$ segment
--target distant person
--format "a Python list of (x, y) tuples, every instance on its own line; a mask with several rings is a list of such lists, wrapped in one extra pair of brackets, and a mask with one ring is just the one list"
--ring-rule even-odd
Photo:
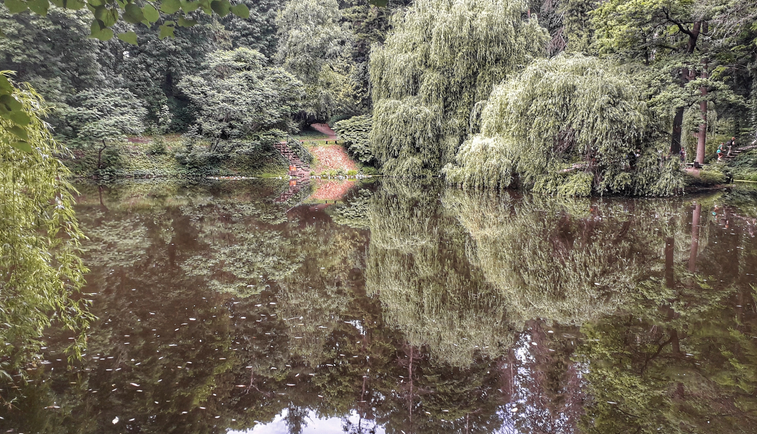
[(731, 155), (732, 148), (735, 146), (735, 137), (732, 137), (732, 138), (728, 143), (727, 157), (730, 157)]
[(684, 148), (681, 148), (680, 153), (679, 151), (680, 161), (683, 163), (685, 163), (686, 159), (686, 152)]
[(717, 151), (717, 157), (718, 161), (721, 161), (722, 159), (723, 153), (724, 143), (721, 143), (718, 148)]

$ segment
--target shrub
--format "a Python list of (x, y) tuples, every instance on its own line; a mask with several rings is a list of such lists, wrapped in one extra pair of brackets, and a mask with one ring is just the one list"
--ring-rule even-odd
[(366, 164), (373, 164), (375, 159), (370, 147), (370, 136), (372, 125), (372, 117), (367, 115), (356, 116), (346, 120), (342, 120), (334, 124), (334, 129), (346, 146), (347, 150), (350, 155), (361, 163)]

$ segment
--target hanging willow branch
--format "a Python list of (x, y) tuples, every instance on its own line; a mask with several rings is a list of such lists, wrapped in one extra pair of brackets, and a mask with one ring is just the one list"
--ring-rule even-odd
[(521, 69), (536, 57), (543, 56), (548, 35), (535, 19), (523, 20), (527, 5), (523, 0), (420, 0), (395, 22), (394, 31), (388, 37), (384, 46), (373, 45), (370, 71), (373, 88), (374, 124), (371, 139), (374, 154), (386, 174), (412, 176), (437, 173), (454, 155), (467, 134), (470, 114), (475, 104), (488, 98), (493, 88), (512, 72)]
[(671, 195), (682, 186), (677, 159), (667, 159), (651, 137), (657, 121), (648, 109), (632, 79), (599, 59), (577, 55), (536, 61), (522, 73), (495, 88), (482, 114), (480, 134), (473, 137), (462, 145), (454, 163), (444, 168), (449, 182), (468, 188), (485, 188), (500, 189), (518, 185), (540, 192), (572, 196), (588, 196), (593, 192), (664, 196)]

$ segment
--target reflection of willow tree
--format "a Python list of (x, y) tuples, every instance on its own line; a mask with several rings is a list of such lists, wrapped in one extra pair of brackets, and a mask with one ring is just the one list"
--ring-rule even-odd
[(443, 200), (446, 206), (455, 211), (459, 220), (475, 241), (475, 248), (471, 249), (471, 260), (482, 270), (484, 275), (505, 297), (512, 315), (519, 321), (540, 318), (565, 324), (576, 325), (614, 312), (644, 275), (664, 244), (660, 233), (665, 224), (655, 217), (653, 213), (664, 214), (668, 211), (638, 202), (601, 202), (592, 204), (589, 200), (542, 197), (526, 197), (517, 199), (506, 193), (499, 196), (488, 194), (448, 191)]
[(456, 366), (469, 366), (477, 350), (493, 357), (502, 354), (512, 341), (513, 332), (504, 307), (504, 302), (496, 289), (485, 282), (483, 274), (469, 265), (465, 255), (470, 241), (456, 222), (444, 212), (438, 197), (440, 190), (434, 186), (414, 187), (386, 182), (375, 195), (370, 209), (371, 241), (367, 274), (367, 292), (379, 296), (385, 308), (385, 322), (402, 330), (410, 344), (416, 346), (428, 345), (433, 357)]
[(367, 189), (354, 189), (350, 195), (344, 199), (344, 203), (327, 208), (327, 211), (335, 223), (358, 229), (369, 229), (370, 225), (368, 217), (372, 192)]
[[(587, 339), (578, 349), (578, 358), (591, 364), (586, 377), (593, 400), (583, 421), (583, 428), (589, 432), (606, 433), (633, 432), (643, 433), (664, 432), (718, 432), (741, 433), (752, 432), (756, 423), (757, 400), (754, 393), (757, 388), (757, 347), (752, 339), (757, 329), (757, 317), (753, 308), (755, 304), (754, 279), (749, 277), (757, 265), (757, 247), (749, 234), (747, 222), (728, 217), (733, 210), (720, 208), (715, 218), (707, 217), (714, 209), (705, 197), (694, 207), (687, 210), (692, 216), (679, 218), (677, 225), (692, 231), (691, 254), (677, 256), (672, 254), (673, 246), (666, 248), (666, 266), (640, 285), (626, 307), (626, 315), (609, 317), (581, 328)], [(710, 243), (703, 244), (700, 237), (707, 232)], [(699, 231), (690, 226), (698, 222), (701, 227)]]

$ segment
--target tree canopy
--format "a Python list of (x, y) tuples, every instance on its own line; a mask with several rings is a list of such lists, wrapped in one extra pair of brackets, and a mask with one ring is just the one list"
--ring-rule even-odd
[(374, 44), (371, 55), (372, 94), (374, 109), (371, 140), (373, 153), (386, 174), (409, 176), (437, 173), (444, 165), (452, 160), (460, 144), (469, 132), (469, 120), (476, 104), (487, 99), (493, 88), (510, 74), (521, 69), (532, 59), (544, 55), (545, 32), (535, 20), (523, 20), (522, 15), (526, 10), (526, 2), (518, 0), (485, 1), (481, 0), (450, 1), (446, 0), (418, 0), (405, 13), (396, 15), (394, 25), (383, 46)]
[(496, 88), (484, 108), (481, 118), (481, 132), (462, 144), (455, 163), (444, 168), (449, 182), (469, 188), (505, 188), (518, 185), (544, 193), (577, 196), (587, 196), (593, 193), (629, 193), (639, 195), (671, 195), (682, 186), (677, 167), (661, 158), (661, 150), (654, 143), (656, 118), (650, 113), (635, 82), (612, 65), (595, 58), (576, 55), (536, 61), (521, 73)]

